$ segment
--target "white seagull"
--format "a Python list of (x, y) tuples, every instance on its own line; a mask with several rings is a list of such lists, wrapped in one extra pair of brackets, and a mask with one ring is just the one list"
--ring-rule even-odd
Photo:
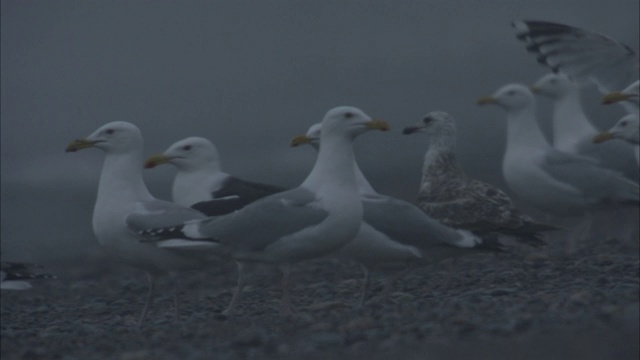
[[(361, 264), (365, 275), (359, 306), (363, 307), (370, 284), (370, 275), (371, 269), (389, 268), (402, 270), (385, 280), (382, 296), (387, 297), (391, 286), (396, 279), (417, 267), (435, 263), (445, 259), (465, 255), (476, 254), (482, 251), (502, 251), (501, 245), (494, 240), (484, 240), (465, 230), (455, 230), (431, 218), (414, 205), (399, 199), (377, 193), (366, 179), (354, 158), (352, 166), (355, 171), (358, 187), (364, 211), (362, 224), (356, 237), (339, 251), (338, 255), (351, 259)], [(306, 135), (297, 136), (293, 138), (291, 145), (296, 146), (307, 143), (319, 151), (322, 128), (321, 124), (315, 124), (310, 127)]]
[(637, 163), (640, 164), (640, 123), (638, 114), (628, 114), (622, 118), (610, 129), (597, 135), (593, 138), (593, 142), (599, 144), (611, 139), (621, 139), (633, 145)]
[(176, 167), (177, 171), (172, 188), (172, 198), (174, 202), (180, 205), (192, 207), (210, 216), (222, 215), (238, 209), (260, 198), (285, 190), (285, 188), (243, 180), (222, 171), (220, 156), (216, 146), (209, 140), (199, 137), (189, 137), (173, 144), (162, 153), (151, 156), (145, 162), (145, 168), (152, 168), (159, 165), (168, 163)]
[(159, 241), (158, 246), (178, 247), (193, 240), (203, 246), (209, 241), (215, 244), (219, 243), (231, 249), (233, 257), (239, 264), (238, 285), (225, 314), (231, 314), (238, 302), (245, 284), (243, 264), (254, 262), (277, 264), (283, 273), (282, 313), (292, 314), (289, 292), (289, 276), (291, 264), (322, 256), (336, 251), (353, 239), (360, 227), (363, 211), (353, 168), (354, 157), (353, 142), (357, 136), (373, 129), (386, 130), (389, 126), (381, 120), (373, 120), (358, 108), (342, 106), (329, 110), (323, 119), (322, 146), (315, 164), (309, 175), (299, 187), (262, 198), (233, 213), (200, 221), (188, 222), (174, 231), (163, 229), (150, 229), (142, 233), (151, 238), (169, 238), (183, 236), (182, 243), (174, 241)]
[[(158, 248), (154, 245), (141, 243), (137, 232), (142, 229), (167, 226), (180, 223), (187, 220), (202, 219), (206, 216), (196, 210), (169, 202), (156, 199), (148, 192), (143, 180), (143, 139), (140, 130), (132, 123), (117, 121), (104, 125), (85, 138), (72, 141), (65, 151), (72, 152), (93, 147), (102, 150), (106, 154), (99, 183), (97, 197), (93, 214), (93, 230), (100, 244), (128, 265), (144, 270), (148, 276), (149, 291), (145, 305), (139, 320), (139, 325), (143, 324), (155, 294), (155, 284), (157, 276), (182, 270), (199, 269), (208, 265), (217, 265), (225, 261), (225, 256), (219, 257), (212, 253), (208, 255), (192, 252), (177, 251)], [(175, 298), (176, 318), (178, 314), (177, 301), (178, 290), (176, 286)]]
[(478, 235), (499, 234), (512, 236), (532, 246), (544, 245), (544, 241), (540, 240), (541, 232), (560, 229), (554, 226), (537, 222), (529, 216), (520, 212), (515, 206), (507, 194), (495, 186), (468, 177), (459, 164), (456, 152), (456, 126), (454, 118), (448, 113), (441, 111), (434, 111), (429, 113), (419, 122), (402, 130), (405, 135), (420, 133), (428, 135), (429, 147), (424, 157), (421, 182), (417, 201), (418, 205), (426, 214), (448, 226), (471, 231)]
[(510, 188), (523, 200), (546, 212), (561, 215), (584, 212), (589, 206), (610, 202), (638, 204), (640, 191), (638, 184), (625, 178), (622, 174), (599, 166), (597, 160), (556, 150), (548, 143), (538, 125), (535, 113), (535, 98), (527, 87), (519, 84), (510, 84), (502, 87), (492, 95), (478, 99), (478, 105), (495, 104), (505, 110), (507, 115), (507, 144), (503, 161), (503, 174)]
[(632, 146), (623, 142), (615, 142), (609, 143), (604, 146), (595, 146), (592, 141), (593, 137), (601, 132), (589, 120), (582, 107), (579, 86), (565, 75), (550, 73), (542, 77), (530, 87), (531, 91), (537, 95), (551, 99), (553, 103), (552, 124), (552, 143), (554, 148), (564, 152), (592, 157), (600, 160), (602, 165), (625, 173), (630, 179), (638, 179), (638, 168), (633, 154), (634, 150)]

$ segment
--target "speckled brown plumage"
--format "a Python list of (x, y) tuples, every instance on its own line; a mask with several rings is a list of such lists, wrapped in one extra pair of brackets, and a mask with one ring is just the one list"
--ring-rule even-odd
[(539, 223), (516, 209), (508, 195), (494, 186), (468, 177), (460, 167), (457, 160), (455, 139), (456, 131), (454, 120), (449, 114), (442, 112), (431, 112), (419, 123), (405, 129), (404, 133), (425, 132), (430, 136), (430, 146), (424, 157), (423, 174), (417, 201), (418, 206), (430, 216), (451, 227), (469, 230), (479, 234), (496, 233), (515, 236), (532, 245), (543, 245), (538, 232), (557, 229), (553, 226)]

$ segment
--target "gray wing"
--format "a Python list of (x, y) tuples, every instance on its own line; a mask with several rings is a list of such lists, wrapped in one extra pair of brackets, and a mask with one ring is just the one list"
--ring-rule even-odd
[(206, 218), (206, 216), (199, 211), (187, 207), (181, 206), (171, 202), (159, 200), (138, 202), (134, 211), (126, 216), (125, 221), (128, 228), (135, 232), (150, 229), (159, 228), (182, 224), (186, 221)]
[(281, 238), (318, 224), (327, 218), (328, 212), (318, 206), (317, 199), (314, 193), (302, 188), (296, 188), (261, 199), (248, 205), (242, 209), (234, 213), (209, 220), (198, 225), (198, 231), (202, 236), (217, 240), (224, 244), (228, 245), (237, 251), (259, 251)]
[(603, 93), (622, 90), (638, 79), (638, 55), (628, 46), (611, 39), (606, 36), (563, 24), (541, 21), (516, 21), (512, 24), (516, 31), (516, 37), (527, 44), (527, 50), (537, 55), (537, 61), (551, 68), (555, 72), (560, 71), (578, 81), (591, 80), (595, 82)]
[(624, 173), (627, 178), (634, 179), (638, 179), (638, 166), (634, 154), (633, 145), (623, 141), (610, 141), (599, 144), (593, 144), (592, 137), (582, 139), (578, 145), (579, 154), (585, 156), (593, 158), (598, 160), (600, 165), (610, 169)]
[(597, 160), (591, 158), (565, 153), (552, 149), (545, 155), (545, 161), (541, 164), (541, 168), (552, 177), (560, 181), (568, 184), (580, 190), (588, 201), (605, 201), (628, 202), (637, 203), (640, 192), (638, 184), (625, 178), (621, 173), (598, 166)]
[(458, 232), (446, 226), (426, 215), (424, 212), (414, 205), (402, 200), (384, 196), (381, 196), (375, 200), (369, 199), (363, 201), (363, 210), (364, 208), (363, 220), (377, 230), (390, 237), (390, 238), (403, 244), (415, 246), (421, 248), (430, 246), (447, 245), (457, 246), (457, 243), (462, 237)]

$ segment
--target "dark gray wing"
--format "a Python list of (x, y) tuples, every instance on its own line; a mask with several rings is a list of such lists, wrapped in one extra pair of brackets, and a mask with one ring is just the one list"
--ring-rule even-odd
[(223, 215), (242, 208), (247, 205), (261, 198), (287, 190), (284, 188), (272, 185), (246, 181), (230, 176), (225, 181), (221, 188), (211, 193), (212, 200), (204, 201), (195, 204), (191, 207), (209, 216), (216, 216)]
[(608, 93), (622, 90), (638, 79), (638, 55), (626, 45), (599, 34), (563, 24), (543, 21), (516, 21), (511, 24), (516, 30), (518, 39), (524, 41), (527, 45), (527, 50), (537, 55), (537, 61), (551, 68), (555, 72), (562, 72), (578, 81), (591, 80), (595, 82), (603, 93)]
[(2, 261), (0, 267), (1, 265), (2, 279), (4, 281), (20, 280), (41, 279), (51, 279), (56, 277), (52, 275), (46, 274), (41, 272), (42, 266), (33, 264), (23, 263), (8, 262)]

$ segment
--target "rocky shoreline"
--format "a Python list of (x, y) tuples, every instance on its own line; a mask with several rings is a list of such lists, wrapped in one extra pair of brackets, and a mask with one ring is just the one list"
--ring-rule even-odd
[(356, 308), (363, 275), (358, 265), (330, 258), (300, 264), (294, 268), (292, 300), (297, 312), (293, 318), (279, 315), (279, 273), (267, 267), (259, 267), (250, 279), (237, 315), (227, 318), (220, 313), (228, 303), (235, 285), (235, 269), (233, 264), (209, 271), (188, 273), (181, 277), (181, 314), (178, 323), (174, 318), (171, 278), (162, 278), (158, 285), (159, 295), (144, 326), (139, 329), (136, 324), (146, 293), (145, 276), (134, 269), (108, 267), (87, 275), (64, 270), (58, 280), (37, 282), (31, 291), (2, 292), (2, 359), (227, 359), (298, 358), (441, 359), (465, 358), (486, 359), (637, 359), (639, 354), (639, 257), (637, 247), (611, 239), (570, 255), (554, 255), (546, 251), (521, 255), (477, 255), (458, 259), (448, 284), (449, 266), (445, 263), (414, 271), (396, 283), (388, 301), (382, 298), (381, 276), (376, 277), (364, 309)]

